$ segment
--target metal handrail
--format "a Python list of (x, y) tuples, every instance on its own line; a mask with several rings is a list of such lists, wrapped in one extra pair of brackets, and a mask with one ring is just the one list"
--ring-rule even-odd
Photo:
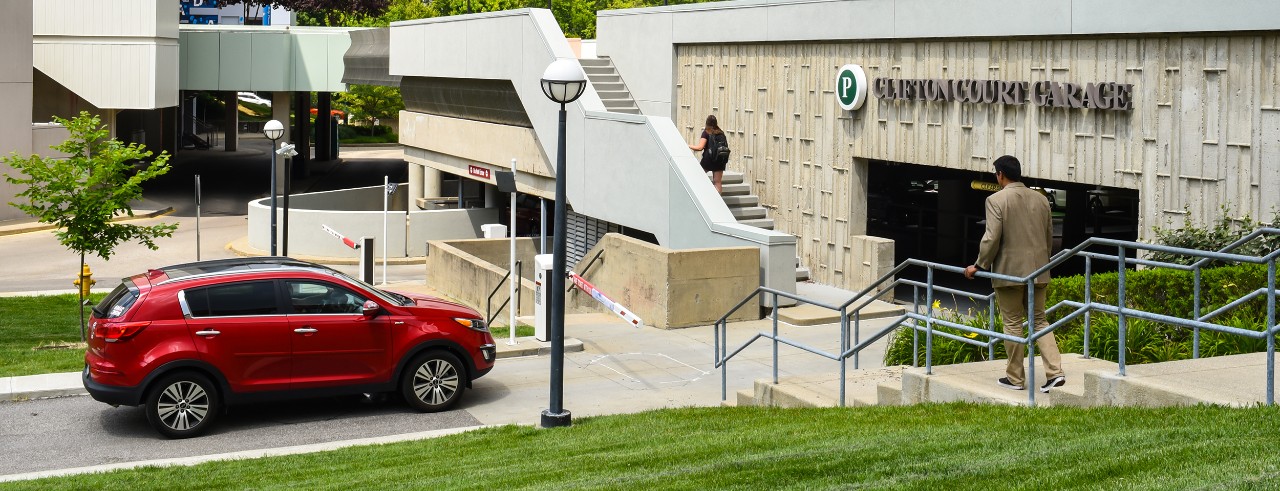
[[(934, 336), (988, 348), (989, 358), (994, 358), (994, 343), (1004, 341), (1027, 345), (1028, 379), (1035, 380), (1035, 341), (1080, 317), (1084, 319), (1084, 356), (1089, 357), (1092, 313), (1096, 311), (1118, 316), (1118, 368), (1120, 377), (1126, 375), (1126, 320), (1131, 317), (1194, 329), (1193, 358), (1199, 358), (1200, 329), (1258, 339), (1267, 338), (1267, 372), (1266, 403), (1274, 406), (1276, 333), (1280, 333), (1276, 310), (1277, 289), (1276, 280), (1279, 249), (1263, 256), (1247, 256), (1229, 252), (1263, 235), (1280, 235), (1280, 228), (1262, 227), (1218, 251), (1208, 251), (1095, 237), (1054, 255), (1048, 264), (1022, 277), (979, 271), (974, 276), (1022, 283), (1033, 292), (1035, 278), (1075, 256), (1085, 258), (1084, 302), (1063, 300), (1046, 309), (1046, 315), (1065, 308), (1073, 309), (1043, 330), (1035, 331), (1034, 316), (1027, 315), (1025, 337), (1013, 337), (995, 328), (994, 294), (984, 295), (938, 286), (934, 282), (935, 271), (963, 274), (965, 268), (914, 259), (904, 261), (840, 305), (829, 305), (815, 300), (766, 287), (757, 287), (714, 323), (714, 366), (721, 369), (722, 400), (727, 399), (727, 362), (759, 339), (773, 340), (773, 383), (778, 384), (778, 347), (782, 343), (840, 363), (839, 405), (845, 406), (847, 361), (851, 356), (857, 370), (860, 351), (902, 326), (913, 331), (913, 366), (919, 366), (918, 335), (925, 333), (925, 374), (932, 374), (932, 341)], [(1125, 273), (1128, 264), (1192, 271), (1194, 275), (1194, 311), (1191, 318), (1177, 317), (1125, 307)], [(780, 296), (840, 313), (840, 353), (831, 353), (779, 335), (777, 301)], [(1243, 294), (1237, 299), (1207, 314), (1201, 314), (1201, 270), (1213, 261), (1260, 264), (1268, 264), (1267, 286)], [(860, 341), (860, 312), (878, 297), (900, 285), (913, 286), (913, 308), (867, 339)], [(728, 318), (762, 294), (772, 296), (772, 332), (759, 332), (730, 352), (728, 341)], [(933, 301), (935, 291), (988, 302), (988, 316), (982, 328), (938, 318), (934, 315)], [(1208, 322), (1233, 308), (1265, 295), (1267, 300), (1266, 329), (1255, 331)], [(1094, 301), (1092, 295), (1092, 268), (1094, 259), (1117, 262), (1118, 279), (1117, 306)], [(1127, 257), (1127, 250), (1147, 250), (1201, 258), (1192, 264), (1186, 265)], [(926, 268), (925, 282), (894, 278), (902, 271), (912, 266)], [(986, 342), (933, 329), (938, 325), (986, 337)], [(1111, 246), (1117, 249), (1115, 255), (1085, 251), (1092, 246)], [(923, 315), (919, 300), (919, 288), (925, 288), (926, 300)], [(1035, 390), (1027, 390), (1029, 404), (1035, 406)], [(1034, 295), (1028, 293), (1028, 313), (1033, 310)]]
[[(492, 299), (502, 287), (506, 280), (512, 276), (512, 270), (508, 270), (502, 279), (499, 280), (494, 289), (488, 296), (486, 303), (486, 325), (491, 325), (496, 316), (513, 300), (509, 295), (498, 308), (495, 313), (492, 307)], [(513, 269), (516, 273), (516, 277), (513, 281), (519, 282), (519, 278), (521, 278), (522, 265), (522, 261), (517, 260)], [(521, 288), (517, 282), (515, 302), (515, 307), (518, 313), (520, 304)]]

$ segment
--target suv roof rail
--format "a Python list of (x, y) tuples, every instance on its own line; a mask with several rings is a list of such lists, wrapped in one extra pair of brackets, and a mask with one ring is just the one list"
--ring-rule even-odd
[(190, 277), (237, 271), (278, 269), (284, 267), (291, 267), (323, 270), (328, 268), (320, 265), (287, 257), (277, 256), (269, 256), (267, 257), (241, 258), (234, 258), (186, 263), (162, 267), (152, 271), (162, 273), (168, 277), (167, 281)]

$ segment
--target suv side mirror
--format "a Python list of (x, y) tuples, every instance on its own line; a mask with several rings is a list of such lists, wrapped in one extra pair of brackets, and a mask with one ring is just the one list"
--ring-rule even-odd
[(362, 314), (366, 317), (373, 317), (377, 315), (381, 310), (379, 305), (375, 301), (371, 300), (367, 300), (362, 306)]

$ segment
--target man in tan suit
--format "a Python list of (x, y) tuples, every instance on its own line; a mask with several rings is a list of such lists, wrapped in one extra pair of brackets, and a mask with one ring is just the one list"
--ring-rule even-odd
[[(1052, 240), (1052, 223), (1050, 206), (1045, 196), (1026, 187), (1022, 182), (1020, 163), (1015, 157), (1006, 155), (994, 161), (996, 180), (1003, 188), (986, 199), (986, 226), (977, 261), (965, 269), (965, 276), (970, 279), (980, 270), (1023, 278), (1049, 262)], [(1027, 288), (1025, 284), (992, 279), (1006, 334), (1023, 338), (1027, 317)], [(1044, 364), (1047, 381), (1039, 390), (1047, 393), (1051, 388), (1065, 385), (1065, 377), (1061, 367), (1060, 353), (1053, 332), (1038, 339), (1037, 345)], [(1006, 341), (1004, 345), (1008, 356), (1006, 376), (996, 381), (1000, 386), (1022, 391), (1025, 387), (1025, 345)], [(1047, 286), (1051, 279), (1047, 271), (1034, 279), (1034, 320), (1036, 333), (1048, 327), (1045, 311)]]

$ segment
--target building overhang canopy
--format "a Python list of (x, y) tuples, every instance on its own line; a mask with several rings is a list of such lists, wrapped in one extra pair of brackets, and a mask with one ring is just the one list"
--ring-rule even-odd
[(181, 90), (336, 92), (345, 91), (343, 56), (351, 45), (350, 28), (279, 26), (228, 26), (182, 25), (179, 30), (180, 60), (180, 86)]

